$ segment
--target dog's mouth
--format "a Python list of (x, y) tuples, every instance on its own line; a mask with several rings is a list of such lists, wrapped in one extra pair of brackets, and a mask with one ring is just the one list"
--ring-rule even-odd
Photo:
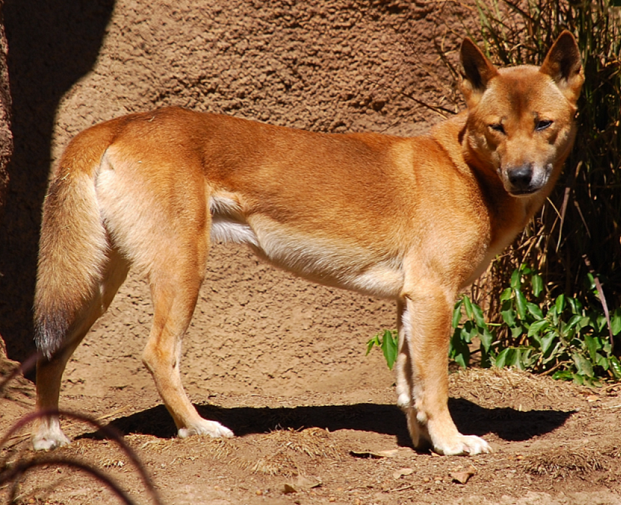
[(523, 197), (530, 196), (538, 192), (541, 188), (542, 187), (533, 187), (535, 188), (518, 189), (512, 188), (507, 190), (511, 196), (518, 197)]

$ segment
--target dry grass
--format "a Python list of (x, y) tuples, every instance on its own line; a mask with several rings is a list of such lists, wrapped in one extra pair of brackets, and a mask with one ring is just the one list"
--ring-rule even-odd
[(320, 428), (310, 428), (298, 431), (292, 429), (286, 430), (280, 430), (270, 433), (267, 437), (272, 440), (283, 444), (287, 449), (313, 457), (328, 457), (334, 459), (341, 459), (342, 455), (340, 450), (331, 442), (329, 432)]
[(451, 390), (459, 390), (463, 398), (474, 402), (484, 407), (500, 407), (515, 408), (521, 410), (549, 408), (553, 405), (555, 409), (564, 403), (568, 405), (573, 404), (576, 397), (590, 391), (589, 389), (569, 382), (559, 382), (548, 377), (535, 375), (515, 369), (484, 369), (472, 368), (451, 375), (449, 379)]
[(241, 468), (248, 468), (254, 473), (261, 473), (269, 475), (293, 476), (302, 474), (300, 466), (308, 458), (328, 458), (334, 460), (340, 460), (343, 456), (342, 450), (330, 440), (330, 434), (326, 430), (318, 428), (310, 428), (299, 431), (291, 429), (274, 431), (260, 438), (257, 443), (259, 447), (261, 454), (257, 460), (239, 460)]
[(299, 474), (299, 469), (297, 465), (290, 455), (286, 453), (285, 449), (281, 449), (273, 453), (260, 458), (255, 464), (251, 466), (251, 471), (254, 473), (261, 473), (274, 476), (277, 475), (281, 475), (289, 477)]
[(607, 463), (608, 457), (604, 455), (600, 452), (589, 448), (571, 449), (563, 448), (551, 449), (548, 453), (528, 457), (524, 460), (523, 465), (526, 472), (535, 475), (544, 476), (549, 476), (555, 479), (565, 479), (574, 473), (583, 476), (596, 471), (604, 471), (608, 467)]

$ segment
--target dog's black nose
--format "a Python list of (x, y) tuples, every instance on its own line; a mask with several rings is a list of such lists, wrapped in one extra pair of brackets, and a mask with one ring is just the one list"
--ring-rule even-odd
[(533, 170), (529, 165), (525, 165), (509, 171), (508, 178), (510, 183), (515, 189), (523, 191), (528, 189), (531, 183), (533, 175)]

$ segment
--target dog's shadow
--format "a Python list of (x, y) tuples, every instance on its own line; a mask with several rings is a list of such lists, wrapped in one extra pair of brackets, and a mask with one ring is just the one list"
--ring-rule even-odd
[[(333, 431), (344, 429), (372, 432), (396, 436), (399, 446), (411, 446), (404, 414), (394, 405), (362, 403), (352, 405), (261, 408), (248, 407), (226, 408), (209, 405), (197, 405), (197, 409), (204, 418), (218, 421), (229, 428), (238, 436), (269, 432), (278, 429), (299, 429), (318, 427)], [(523, 412), (510, 408), (483, 408), (465, 399), (449, 399), (449, 408), (459, 430), (465, 434), (483, 435), (494, 433), (505, 441), (522, 441), (553, 431), (564, 424), (575, 411), (540, 410)], [(173, 438), (176, 434), (176, 428), (164, 405), (156, 407), (114, 420), (109, 425), (123, 434), (144, 434), (164, 438)], [(100, 438), (100, 433), (86, 433), (80, 438)]]

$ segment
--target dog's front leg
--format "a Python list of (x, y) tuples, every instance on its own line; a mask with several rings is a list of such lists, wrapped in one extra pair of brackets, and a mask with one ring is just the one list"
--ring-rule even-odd
[(420, 448), (430, 445), (435, 452), (446, 455), (475, 454), (492, 451), (490, 447), (482, 438), (474, 436), (466, 436), (459, 433), (448, 410), (448, 352), (452, 299), (443, 289), (431, 284), (423, 286), (419, 284), (415, 292), (408, 293), (399, 301), (399, 353), (396, 366), (398, 403), (406, 413), (409, 432), (415, 447)]

